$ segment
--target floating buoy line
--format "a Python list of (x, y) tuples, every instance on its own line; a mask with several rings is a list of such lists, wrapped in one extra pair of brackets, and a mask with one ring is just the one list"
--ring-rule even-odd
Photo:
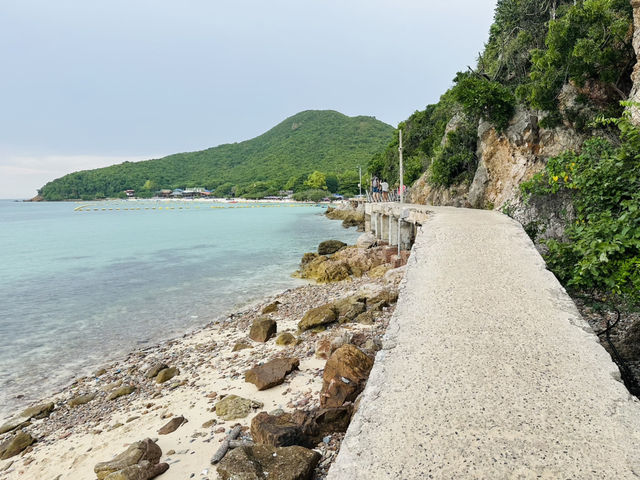
[(121, 203), (113, 203), (103, 206), (97, 204), (85, 203), (81, 204), (74, 208), (74, 212), (96, 212), (119, 211), (173, 211), (196, 210), (246, 209), (249, 208), (281, 208), (286, 207), (290, 208), (301, 207), (307, 207), (317, 205), (312, 203), (284, 203), (262, 204), (249, 204), (245, 203), (216, 205), (210, 205), (202, 204), (194, 205), (190, 203), (170, 202), (161, 202), (150, 204), (132, 205), (130, 201)]

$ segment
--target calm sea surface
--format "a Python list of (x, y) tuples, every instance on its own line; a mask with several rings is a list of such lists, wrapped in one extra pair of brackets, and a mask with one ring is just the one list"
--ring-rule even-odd
[(315, 250), (320, 241), (331, 238), (353, 243), (359, 234), (321, 216), (325, 210), (314, 206), (243, 208), (246, 204), (216, 204), (201, 202), (104, 202), (92, 204), (89, 211), (73, 211), (80, 203), (28, 203), (0, 201), (0, 419), (17, 407), (45, 396), (72, 378), (132, 350), (185, 332), (255, 300), (301, 283), (290, 277), (304, 252)]

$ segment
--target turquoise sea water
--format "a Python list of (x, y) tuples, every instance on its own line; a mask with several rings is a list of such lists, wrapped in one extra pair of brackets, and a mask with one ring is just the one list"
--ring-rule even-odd
[(247, 208), (242, 204), (215, 204), (204, 202), (100, 202), (76, 212), (77, 203), (29, 203), (0, 201), (0, 419), (16, 407), (45, 396), (75, 376), (135, 349), (183, 333), (262, 297), (302, 283), (290, 277), (304, 252), (313, 251), (321, 240), (335, 238), (352, 244), (359, 234), (323, 217), (324, 209), (312, 206)]

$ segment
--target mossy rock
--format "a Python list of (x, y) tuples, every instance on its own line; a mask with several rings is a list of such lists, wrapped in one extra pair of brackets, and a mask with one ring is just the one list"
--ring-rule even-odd
[(338, 317), (334, 304), (326, 304), (312, 309), (306, 312), (302, 319), (298, 324), (299, 331), (304, 331), (335, 322)]
[(288, 332), (284, 332), (278, 336), (276, 340), (276, 344), (280, 346), (294, 346), (300, 344), (300, 339)]

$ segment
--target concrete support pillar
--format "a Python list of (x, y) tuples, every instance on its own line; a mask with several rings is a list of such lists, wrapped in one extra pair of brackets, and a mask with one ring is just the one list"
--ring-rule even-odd
[(389, 220), (387, 215), (380, 215), (381, 232), (380, 239), (386, 242), (389, 240)]
[(401, 222), (400, 229), (400, 249), (407, 250), (411, 249), (415, 237), (414, 234), (414, 225), (410, 223), (406, 222)]
[(391, 215), (389, 217), (389, 245), (397, 245), (398, 243), (398, 220), (395, 216)]

